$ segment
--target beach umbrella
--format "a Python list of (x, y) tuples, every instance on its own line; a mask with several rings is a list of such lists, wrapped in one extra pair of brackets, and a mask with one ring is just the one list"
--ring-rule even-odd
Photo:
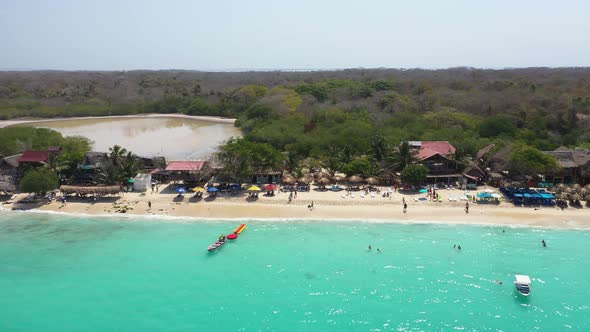
[(261, 190), (261, 188), (255, 185), (251, 186), (247, 191), (252, 192), (260, 192)]
[(311, 181), (312, 180), (308, 177), (304, 176), (296, 180), (300, 183), (305, 184), (309, 184)]
[(345, 177), (340, 175), (335, 175), (333, 178), (334, 181), (338, 183), (344, 181), (345, 179)]
[(284, 184), (291, 185), (295, 184), (296, 180), (293, 176), (289, 175), (287, 175), (283, 177), (281, 181)]
[(564, 191), (567, 187), (562, 183), (558, 184), (558, 185), (554, 187), (555, 191), (555, 192), (560, 193)]
[(178, 187), (180, 188), (176, 188), (176, 192), (181, 194), (186, 192), (186, 189), (182, 187)]
[(273, 191), (277, 190), (277, 186), (273, 184), (268, 184), (264, 186), (264, 190), (267, 191)]
[(564, 191), (564, 192), (571, 195), (571, 194), (575, 194), (576, 192), (574, 188), (570, 187), (568, 188)]
[(198, 186), (191, 189), (194, 192), (201, 192), (201, 193), (205, 191), (205, 188)]
[(329, 174), (325, 172), (319, 172), (315, 174), (314, 173), (314, 178), (316, 181), (320, 179), (320, 178), (329, 177), (330, 177), (330, 174)]
[(127, 182), (130, 183), (134, 183), (134, 179), (133, 178), (129, 178)]
[(572, 188), (575, 192), (579, 192), (582, 188), (583, 187), (579, 184), (574, 184), (572, 187)]
[(590, 189), (588, 189), (584, 187), (580, 191), (580, 196), (582, 196), (582, 198), (586, 198), (590, 197)]
[(321, 185), (327, 185), (331, 183), (332, 182), (331, 179), (324, 177), (322, 178), (321, 178), (315, 181), (316, 184)]
[(218, 192), (219, 190), (218, 188), (214, 187), (208, 187), (207, 190), (207, 192), (212, 193)]
[(584, 186), (584, 188), (590, 191), (590, 184), (588, 184)]
[(365, 178), (366, 183), (370, 185), (377, 185), (379, 183), (379, 179), (375, 177), (370, 177), (366, 179)]
[(570, 199), (571, 200), (575, 200), (575, 201), (577, 200), (578, 201), (582, 199), (580, 195), (579, 194), (575, 194), (571, 196)]
[(349, 182), (354, 183), (362, 183), (363, 181), (364, 180), (360, 177), (356, 175), (354, 175), (348, 178), (348, 180)]
[(419, 190), (419, 193), (426, 193), (427, 191), (427, 189), (423, 188)]

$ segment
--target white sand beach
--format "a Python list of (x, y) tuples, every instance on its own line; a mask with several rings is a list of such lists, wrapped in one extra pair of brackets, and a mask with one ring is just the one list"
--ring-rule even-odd
[[(32, 209), (43, 211), (98, 215), (120, 215), (116, 206), (126, 206), (126, 214), (136, 215), (175, 216), (202, 218), (241, 218), (264, 219), (363, 220), (382, 222), (433, 223), (527, 226), (572, 229), (590, 229), (590, 209), (586, 207), (577, 209), (571, 207), (564, 210), (554, 207), (517, 207), (508, 202), (497, 204), (484, 204), (470, 203), (470, 210), (468, 214), (464, 211), (465, 201), (450, 202), (446, 199), (451, 196), (459, 196), (462, 191), (439, 190), (440, 195), (445, 198), (443, 202), (418, 201), (414, 199), (426, 197), (424, 194), (403, 194), (395, 192), (389, 198), (378, 195), (361, 197), (358, 191), (353, 199), (349, 196), (342, 197), (344, 192), (300, 192), (292, 202), (288, 203), (288, 193), (280, 193), (274, 196), (260, 195), (256, 201), (247, 200), (246, 195), (228, 196), (219, 195), (213, 201), (206, 196), (198, 201), (193, 200), (192, 193), (187, 193), (181, 201), (177, 201), (175, 193), (122, 193), (119, 198), (105, 198), (97, 200), (70, 198), (65, 206), (60, 202), (54, 201), (50, 203), (43, 201), (37, 204), (2, 204), (4, 209)], [(403, 213), (402, 198), (408, 203), (407, 213)], [(307, 208), (313, 200), (314, 210)], [(25, 195), (21, 195), (11, 201), (15, 202)], [(148, 201), (152, 207), (148, 208)]]

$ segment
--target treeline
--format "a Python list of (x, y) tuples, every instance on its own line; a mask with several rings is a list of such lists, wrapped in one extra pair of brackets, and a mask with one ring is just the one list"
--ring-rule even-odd
[(467, 68), (456, 68), (444, 70), (393, 70), (389, 69), (304, 72), (265, 72), (213, 73), (182, 71), (82, 72), (0, 72), (0, 118), (111, 115), (154, 113), (182, 113), (192, 115), (214, 115), (238, 118), (237, 125), (242, 128), (247, 140), (254, 143), (267, 143), (286, 155), (291, 165), (306, 159), (339, 154), (344, 163), (370, 155), (374, 149), (395, 147), (403, 140), (448, 140), (458, 148), (458, 157), (474, 156), (479, 149), (493, 142), (499, 148), (508, 145), (527, 145), (540, 150), (550, 150), (562, 145), (574, 147), (590, 143), (590, 69), (586, 68), (482, 70)]

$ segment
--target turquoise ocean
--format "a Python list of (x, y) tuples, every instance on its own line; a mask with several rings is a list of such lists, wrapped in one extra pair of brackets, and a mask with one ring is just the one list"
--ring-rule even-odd
[[(453, 331), (590, 331), (590, 231), (454, 225), (375, 223), (360, 220), (335, 222), (284, 220), (271, 221), (247, 220), (248, 227), (237, 239), (211, 254), (206, 249), (220, 233), (229, 234), (241, 221), (216, 220), (94, 217), (0, 211), (0, 331), (122, 331)], [(532, 277), (532, 295), (526, 300), (515, 295), (513, 284), (514, 274), (526, 274)], [(543, 238), (549, 244), (546, 249), (540, 245)], [(462, 250), (453, 249), (453, 244), (461, 244)]]

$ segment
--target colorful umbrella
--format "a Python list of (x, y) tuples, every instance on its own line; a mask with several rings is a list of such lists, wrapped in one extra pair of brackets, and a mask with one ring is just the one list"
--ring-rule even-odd
[(206, 190), (202, 187), (198, 186), (199, 187), (195, 187), (191, 189), (194, 192), (203, 192)]
[(178, 187), (180, 188), (176, 188), (176, 192), (179, 193), (185, 193), (186, 191), (186, 189), (182, 187)]
[(260, 192), (261, 190), (262, 189), (257, 186), (254, 185), (252, 186), (247, 190), (250, 192)]
[(207, 192), (213, 193), (214, 192), (218, 192), (219, 190), (215, 187), (208, 187), (207, 190)]
[(273, 191), (277, 190), (277, 186), (273, 184), (268, 184), (264, 186), (264, 190), (267, 191)]

